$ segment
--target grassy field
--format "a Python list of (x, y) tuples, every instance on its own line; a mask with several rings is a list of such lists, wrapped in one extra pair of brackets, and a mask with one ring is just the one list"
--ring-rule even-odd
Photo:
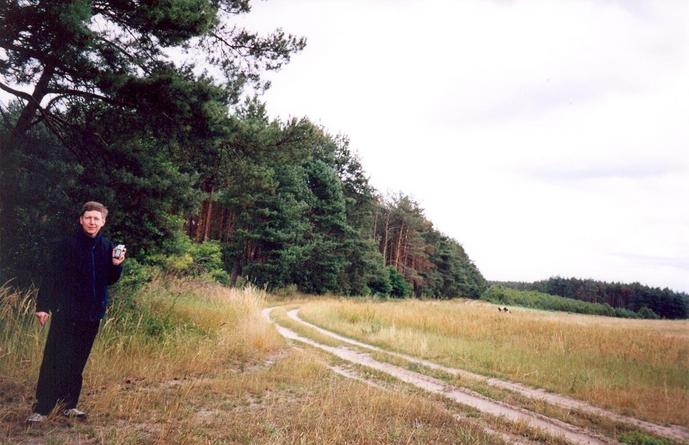
[(651, 420), (689, 426), (689, 321), (630, 320), (512, 308), (511, 313), (498, 312), (496, 306), (481, 302), (462, 300), (431, 302), (412, 300), (397, 302), (354, 301), (341, 299), (315, 302), (302, 306), (301, 314), (305, 319), (348, 336), (390, 349), (433, 360), (439, 363), (522, 382), (572, 396), (621, 413)]
[(43, 424), (28, 427), (24, 422), (30, 408), (47, 329), (40, 329), (33, 319), (33, 294), (0, 290), (0, 443), (60, 444), (64, 443), (107, 444), (321, 443), (447, 443), (488, 444), (496, 441), (479, 427), (457, 419), (454, 411), (436, 400), (406, 391), (387, 391), (338, 376), (328, 369), (330, 359), (313, 351), (290, 348), (259, 312), (266, 303), (266, 294), (252, 289), (234, 291), (217, 285), (167, 278), (156, 280), (130, 296), (117, 295), (110, 317), (103, 323), (86, 371), (80, 407), (91, 414), (86, 421), (72, 421), (53, 415)]
[[(260, 313), (267, 304), (291, 303), (274, 311), (274, 318), (286, 327), (300, 327), (286, 316), (289, 308), (300, 307), (304, 318), (347, 335), (444, 364), (541, 386), (628, 414), (687, 426), (689, 395), (689, 322), (628, 320), (517, 309), (505, 314), (488, 303), (461, 300), (438, 302), (412, 301), (385, 302), (329, 298), (278, 299), (255, 289), (231, 290), (218, 285), (165, 277), (157, 279), (136, 291), (119, 290), (109, 317), (103, 323), (86, 371), (81, 407), (92, 414), (86, 422), (70, 421), (53, 414), (48, 422), (35, 426), (26, 426), (47, 329), (41, 329), (32, 317), (34, 294), (0, 290), (0, 443), (54, 444), (69, 443), (156, 444), (189, 443), (451, 443), (484, 444), (499, 442), (481, 428), (481, 421), (512, 434), (522, 434), (516, 429), (481, 417), (478, 425), (474, 414), (375, 374), (361, 374), (383, 383), (384, 389), (342, 377), (330, 371), (338, 360), (309, 348), (291, 348)], [(302, 326), (301, 331), (320, 342), (339, 343)]]

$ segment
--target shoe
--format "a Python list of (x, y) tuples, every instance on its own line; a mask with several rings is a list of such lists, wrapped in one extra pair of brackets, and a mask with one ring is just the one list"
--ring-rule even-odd
[(45, 421), (48, 417), (39, 413), (32, 413), (26, 420), (26, 422), (31, 423), (39, 423)]
[(70, 408), (72, 409), (67, 409), (62, 412), (62, 415), (66, 417), (76, 418), (80, 418), (82, 419), (87, 417), (87, 414), (84, 412), (75, 408)]

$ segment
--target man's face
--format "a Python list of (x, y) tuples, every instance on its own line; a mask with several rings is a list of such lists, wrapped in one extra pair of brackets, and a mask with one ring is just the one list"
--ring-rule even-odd
[(105, 221), (100, 211), (93, 210), (91, 211), (86, 211), (80, 218), (80, 223), (84, 231), (87, 235), (91, 237), (95, 237), (104, 225)]

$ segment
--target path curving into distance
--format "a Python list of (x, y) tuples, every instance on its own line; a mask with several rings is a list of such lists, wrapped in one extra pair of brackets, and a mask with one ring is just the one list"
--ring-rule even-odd
[(381, 348), (346, 337), (320, 327), (303, 319), (299, 315), (299, 309), (295, 309), (288, 312), (290, 318), (311, 328), (322, 334), (346, 343), (366, 349), (394, 356), (430, 369), (439, 370), (451, 375), (485, 383), (498, 388), (509, 390), (534, 400), (541, 400), (553, 405), (568, 409), (572, 409), (594, 415), (631, 426), (658, 436), (689, 443), (689, 429), (676, 425), (663, 425), (620, 414), (594, 406), (588, 403), (562, 395), (549, 392), (543, 389), (530, 387), (526, 385), (496, 378), (491, 378), (460, 369), (447, 367), (433, 362), (405, 354), (386, 350)]
[[(274, 322), (269, 315), (274, 308), (265, 308), (261, 314), (268, 320), (274, 323), (279, 333), (285, 338), (305, 344), (327, 352), (345, 361), (380, 371), (428, 392), (441, 395), (457, 403), (471, 407), (484, 413), (498, 417), (502, 417), (514, 423), (520, 423), (539, 430), (550, 435), (563, 438), (570, 443), (580, 445), (591, 445), (620, 444), (614, 440), (600, 436), (584, 429), (525, 409), (490, 399), (472, 391), (452, 386), (440, 380), (387, 363), (373, 359), (367, 354), (356, 351), (343, 346), (335, 347), (323, 344), (303, 336)], [(296, 320), (301, 320), (295, 311)]]

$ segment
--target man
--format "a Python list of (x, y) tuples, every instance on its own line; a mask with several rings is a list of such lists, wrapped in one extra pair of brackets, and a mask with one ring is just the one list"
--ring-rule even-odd
[(80, 228), (75, 234), (63, 240), (52, 258), (51, 270), (39, 291), (35, 316), (42, 327), (53, 313), (36, 390), (36, 402), (27, 422), (42, 422), (57, 404), (62, 407), (62, 414), (69, 417), (84, 418), (87, 414), (77, 408), (82, 385), (82, 374), (108, 303), (108, 286), (115, 283), (121, 275), (126, 249), (114, 249), (112, 243), (99, 234), (105, 223), (108, 211), (105, 205), (91, 201), (84, 204), (79, 218)]

